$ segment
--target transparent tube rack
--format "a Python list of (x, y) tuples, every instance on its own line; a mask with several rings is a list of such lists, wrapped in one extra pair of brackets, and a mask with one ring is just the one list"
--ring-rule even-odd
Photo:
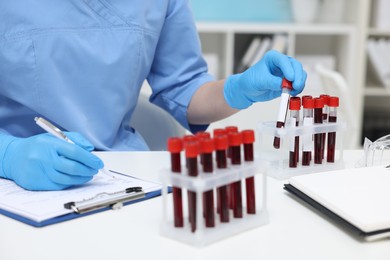
[[(272, 122), (262, 122), (258, 124), (257, 128), (259, 156), (261, 160), (266, 160), (268, 163), (267, 175), (276, 179), (283, 180), (294, 176), (318, 172), (335, 170), (344, 168), (343, 153), (343, 133), (346, 129), (346, 122), (328, 122), (321, 124), (315, 124), (307, 126), (303, 126), (291, 127), (289, 122), (286, 123), (284, 128), (276, 128), (276, 122)], [(314, 164), (314, 151), (312, 151), (312, 159), (309, 166), (302, 166), (302, 141), (299, 142), (299, 162), (296, 168), (289, 167), (289, 150), (290, 152), (289, 142), (299, 135), (301, 141), (307, 136), (312, 136), (315, 134), (335, 132), (336, 134), (335, 158), (334, 162), (327, 162), (327, 156), (325, 155), (321, 164)], [(279, 149), (275, 149), (272, 144), (274, 136), (280, 138), (281, 145)], [(324, 151), (326, 155), (327, 144)], [(328, 137), (326, 134), (326, 140)]]
[[(198, 247), (206, 246), (212, 243), (231, 236), (235, 234), (261, 226), (268, 223), (268, 215), (266, 207), (266, 162), (256, 161), (257, 157), (254, 162), (244, 162), (240, 165), (230, 165), (225, 169), (216, 169), (211, 173), (202, 173), (200, 164), (198, 163), (199, 175), (195, 177), (188, 176), (185, 171), (180, 174), (172, 173), (169, 168), (162, 170), (160, 177), (163, 186), (162, 190), (163, 208), (163, 217), (160, 228), (160, 235)], [(242, 186), (243, 218), (233, 218), (232, 210), (229, 210), (229, 222), (225, 223), (220, 222), (220, 218), (217, 212), (217, 207), (216, 188), (236, 182), (241, 181)], [(182, 189), (182, 196), (184, 223), (184, 227), (174, 227), (173, 204), (173, 200), (172, 196), (168, 196), (168, 186), (173, 186)], [(214, 205), (215, 227), (206, 227), (203, 215), (203, 192), (214, 190)], [(246, 206), (245, 178), (255, 176), (256, 214), (247, 214)], [(191, 191), (196, 192), (196, 228), (195, 232), (191, 232), (191, 225), (189, 221), (187, 191)], [(187, 169), (183, 165), (181, 169)]]

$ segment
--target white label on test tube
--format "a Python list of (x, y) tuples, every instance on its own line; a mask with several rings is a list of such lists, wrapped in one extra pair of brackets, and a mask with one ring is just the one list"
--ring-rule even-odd
[[(293, 152), (295, 151), (295, 136), (292, 136), (290, 139), (290, 151)], [(290, 127), (292, 128), (296, 128), (296, 125), (297, 119), (293, 117), (291, 118), (290, 119)]]
[(283, 92), (282, 91), (281, 98), (280, 107), (278, 115), (278, 119), (277, 120), (278, 122), (282, 122), (284, 123), (285, 121), (287, 110), (289, 99), (289, 93)]
[[(307, 135), (304, 135), (303, 138), (303, 151), (308, 152), (310, 152), (314, 150), (313, 137), (313, 135), (311, 134)], [(303, 126), (312, 126), (313, 124), (313, 118), (311, 117), (305, 117), (303, 120)]]

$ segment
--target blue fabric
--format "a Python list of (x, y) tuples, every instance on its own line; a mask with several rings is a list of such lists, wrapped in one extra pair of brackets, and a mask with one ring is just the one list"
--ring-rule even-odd
[(170, 113), (185, 127), (196, 132), (207, 126), (190, 126), (187, 120), (187, 108), (194, 92), (203, 84), (214, 79), (207, 73), (207, 66), (201, 55), (199, 40), (187, 1), (177, 0), (47, 0), (0, 1), (0, 131), (19, 137), (27, 137), (43, 132), (33, 121), (35, 116), (43, 116), (64, 130), (80, 132), (99, 150), (148, 150), (147, 146), (141, 135), (128, 125), (137, 101), (142, 83), (146, 78), (152, 88), (151, 101)]

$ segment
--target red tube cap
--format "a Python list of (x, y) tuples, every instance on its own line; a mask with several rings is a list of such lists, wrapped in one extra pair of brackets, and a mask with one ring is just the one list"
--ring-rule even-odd
[(293, 89), (292, 84), (293, 83), (285, 78), (282, 79), (282, 83), (281, 87), (284, 88), (286, 88), (290, 90), (291, 90)]
[(214, 129), (213, 132), (213, 136), (215, 137), (219, 135), (226, 135), (227, 133), (227, 131), (226, 130), (221, 128), (216, 128), (218, 129)]
[(226, 135), (218, 135), (214, 137), (215, 149), (218, 150), (226, 150), (228, 147), (228, 136)]
[(214, 150), (214, 141), (211, 139), (201, 139), (200, 141), (201, 153), (212, 153)]
[(225, 128), (225, 129), (228, 134), (231, 133), (237, 133), (238, 131), (238, 127), (236, 126), (228, 126), (226, 127)]
[(200, 146), (198, 141), (191, 141), (187, 143), (185, 147), (185, 153), (187, 158), (193, 158), (198, 156), (200, 152)]
[(316, 98), (314, 100), (314, 108), (323, 108), (324, 106), (324, 99), (320, 97)]
[(330, 96), (326, 94), (321, 94), (320, 97), (324, 99), (324, 105), (329, 105), (329, 98)]
[(292, 110), (300, 110), (301, 104), (301, 99), (298, 97), (291, 97), (290, 100), (289, 109)]
[(306, 97), (308, 98), (302, 98), (302, 102), (303, 108), (308, 109), (313, 109), (314, 107), (314, 99), (312, 98)]
[(329, 99), (329, 106), (332, 107), (339, 107), (339, 97), (333, 96), (332, 95)]
[(302, 101), (305, 99), (309, 99), (313, 97), (310, 95), (304, 95), (303, 97), (302, 95), (302, 99), (301, 97)]
[(255, 139), (255, 135), (253, 130), (244, 130), (241, 132), (242, 136), (242, 142), (245, 144), (249, 144), (254, 143)]
[(184, 135), (182, 139), (183, 141), (183, 147), (185, 148), (188, 142), (190, 142), (197, 141), (197, 137), (193, 135)]
[(182, 151), (183, 147), (183, 143), (181, 139), (177, 137), (169, 137), (167, 143), (167, 148), (169, 152), (174, 153), (178, 153)]
[(201, 131), (202, 132), (197, 132), (196, 135), (197, 138), (200, 139), (210, 139), (211, 137), (209, 132), (205, 132)]
[(230, 133), (228, 134), (229, 146), (240, 146), (242, 143), (242, 134), (238, 132), (234, 133)]

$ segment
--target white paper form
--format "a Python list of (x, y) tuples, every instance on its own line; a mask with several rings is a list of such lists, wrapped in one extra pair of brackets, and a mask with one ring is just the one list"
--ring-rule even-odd
[(115, 178), (99, 173), (89, 182), (83, 185), (77, 186), (61, 191), (28, 191), (18, 186), (12, 181), (4, 179), (0, 179), (0, 209), (14, 213), (37, 222), (41, 222), (45, 220), (71, 213), (74, 211), (64, 208), (64, 204), (73, 201), (80, 201), (91, 198), (102, 192), (111, 193), (122, 191), (130, 187), (142, 187), (144, 192), (147, 193), (161, 189), (161, 185), (157, 183), (142, 180), (128, 176), (119, 174), (115, 174)]

